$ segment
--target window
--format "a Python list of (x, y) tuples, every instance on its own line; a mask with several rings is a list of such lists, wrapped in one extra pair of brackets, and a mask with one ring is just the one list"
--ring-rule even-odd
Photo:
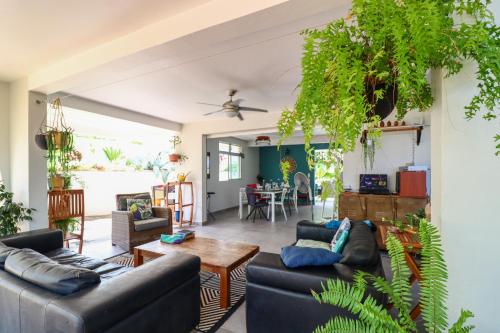
[(236, 179), (241, 179), (241, 155), (242, 149), (240, 145), (226, 143), (224, 142), (219, 142), (219, 181), (226, 181)]

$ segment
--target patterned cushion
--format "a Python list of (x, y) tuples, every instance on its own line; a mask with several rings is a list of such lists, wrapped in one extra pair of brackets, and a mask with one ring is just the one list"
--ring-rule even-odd
[(153, 215), (153, 213), (150, 199), (127, 199), (127, 210), (131, 212), (132, 212), (134, 220), (145, 220), (151, 218)]
[(130, 199), (151, 199), (151, 197), (149, 193), (135, 193), (133, 194), (128, 194), (118, 195), (116, 205), (117, 203), (117, 210), (120, 211), (127, 211), (128, 209), (127, 204), (127, 200)]
[(346, 216), (342, 222), (331, 242), (331, 247), (332, 251), (337, 253), (341, 253), (343, 247), (347, 241), (349, 233), (350, 228), (351, 226), (350, 221)]
[(325, 249), (330, 251), (330, 244), (325, 242), (317, 241), (313, 240), (299, 239), (295, 245), (296, 246), (301, 247), (320, 248)]

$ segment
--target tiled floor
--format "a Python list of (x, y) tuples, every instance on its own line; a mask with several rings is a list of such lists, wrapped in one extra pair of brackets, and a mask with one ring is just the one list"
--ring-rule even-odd
[[(295, 242), (296, 223), (303, 219), (311, 219), (312, 213), (310, 207), (302, 206), (299, 210), (299, 215), (294, 210), (286, 223), (282, 214), (277, 212), (275, 224), (259, 218), (253, 224), (251, 220), (240, 220), (237, 215), (237, 208), (215, 214), (216, 220), (204, 226), (194, 226), (190, 228), (195, 230), (197, 236), (201, 236), (223, 240), (243, 242), (259, 245), (261, 251), (280, 253), (281, 247)], [(85, 240), (83, 250), (84, 254), (94, 257), (107, 258), (123, 252), (120, 248), (111, 245), (110, 237), (111, 231), (111, 219), (107, 217), (87, 220), (85, 228)], [(217, 332), (222, 333), (246, 333), (245, 312), (245, 304), (242, 304)], [(320, 208), (315, 208), (316, 215), (320, 212)]]

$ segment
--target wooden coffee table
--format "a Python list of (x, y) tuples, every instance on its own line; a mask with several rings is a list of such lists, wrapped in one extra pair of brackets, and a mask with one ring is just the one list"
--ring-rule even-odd
[(168, 244), (160, 242), (160, 240), (154, 241), (134, 248), (134, 266), (142, 265), (144, 261), (144, 257), (151, 258), (156, 258), (173, 251), (178, 251), (194, 255), (200, 257), (202, 270), (214, 273), (219, 274), (220, 278), (220, 308), (226, 308), (230, 306), (230, 272), (254, 256), (259, 252), (259, 246), (241, 243), (221, 241), (208, 238), (196, 237), (179, 244)]
[[(388, 234), (393, 234), (401, 243), (403, 247), (405, 258), (411, 273), (410, 280), (410, 287), (415, 281), (422, 282), (422, 277), (420, 269), (415, 260), (413, 254), (418, 253), (422, 248), (422, 246), (418, 239), (418, 233), (415, 238), (415, 233), (407, 231), (401, 232), (391, 232), (391, 226), (384, 224), (377, 226), (380, 233), (383, 247), (386, 248)], [(413, 321), (420, 315), (421, 311), (420, 302), (418, 302), (415, 307), (411, 310), (410, 315)]]

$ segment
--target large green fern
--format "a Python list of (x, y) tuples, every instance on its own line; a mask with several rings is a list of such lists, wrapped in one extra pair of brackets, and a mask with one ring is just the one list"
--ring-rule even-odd
[[(392, 281), (360, 271), (355, 273), (354, 284), (341, 280), (328, 280), (321, 293), (313, 292), (313, 296), (320, 302), (343, 308), (355, 315), (358, 319), (350, 319), (339, 317), (334, 317), (324, 325), (316, 329), (315, 333), (364, 332), (416, 332), (417, 328), (410, 315), (412, 298), (409, 281), (411, 274), (406, 262), (403, 245), (393, 235), (389, 235), (387, 241), (387, 249), (391, 259)], [(447, 270), (438, 229), (423, 218), (420, 222), (420, 240), (422, 244), (421, 261), (421, 272), (422, 276), (420, 296), (421, 307), (426, 331), (436, 333), (445, 331), (448, 327), (446, 301), (447, 293), (446, 288)], [(474, 315), (469, 311), (462, 311), (456, 323), (449, 329), (449, 333), (468, 333), (475, 327), (465, 322)], [(387, 309), (380, 304), (371, 296), (366, 293), (369, 285), (388, 296), (389, 301), (397, 314), (391, 315)]]

